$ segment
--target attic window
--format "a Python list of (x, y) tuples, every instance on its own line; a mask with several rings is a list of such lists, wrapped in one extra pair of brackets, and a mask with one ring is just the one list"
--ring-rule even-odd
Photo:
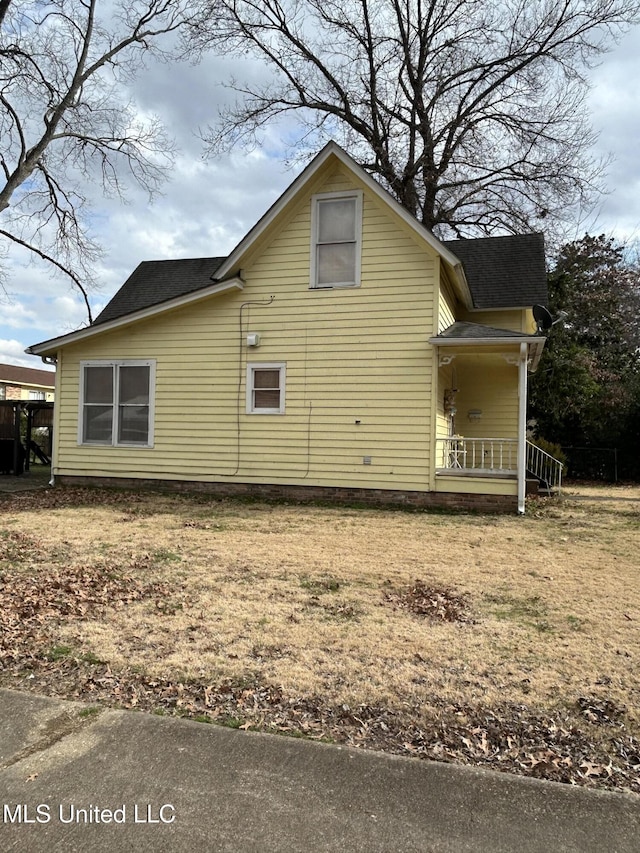
[(153, 446), (153, 397), (155, 361), (116, 361), (111, 362), (83, 362), (82, 366), (78, 440), (80, 444), (122, 446)]
[(312, 196), (312, 217), (311, 274), (310, 287), (315, 288), (347, 287), (360, 285), (360, 267), (362, 216), (362, 192), (330, 193)]

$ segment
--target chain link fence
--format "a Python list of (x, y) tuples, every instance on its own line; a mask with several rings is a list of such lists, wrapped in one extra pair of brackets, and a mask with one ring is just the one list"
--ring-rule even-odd
[(569, 447), (561, 447), (567, 457), (568, 461), (566, 476), (571, 479), (598, 480), (605, 482), (615, 483), (619, 481), (620, 476), (619, 453), (617, 448)]

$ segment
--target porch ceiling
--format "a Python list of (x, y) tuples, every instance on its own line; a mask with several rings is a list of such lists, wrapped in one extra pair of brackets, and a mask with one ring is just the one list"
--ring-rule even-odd
[[(440, 354), (444, 356), (451, 355), (455, 355), (455, 363), (472, 365), (481, 363), (484, 368), (499, 367), (504, 367), (506, 363), (516, 360), (519, 354), (519, 350), (517, 347), (513, 348), (504, 347), (500, 348), (493, 348), (489, 347), (483, 348), (475, 348), (471, 347), (457, 350), (450, 348)], [(506, 361), (508, 356), (509, 362)]]
[(496, 354), (518, 355), (521, 343), (527, 344), (529, 367), (529, 372), (534, 372), (537, 367), (546, 339), (541, 336), (533, 336), (513, 331), (471, 323), (457, 321), (438, 335), (430, 338), (429, 342), (446, 351), (446, 355), (473, 355), (484, 356)]

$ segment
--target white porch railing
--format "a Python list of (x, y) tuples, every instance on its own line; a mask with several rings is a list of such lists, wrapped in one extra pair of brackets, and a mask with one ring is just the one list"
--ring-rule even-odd
[[(450, 472), (484, 472), (488, 474), (517, 474), (518, 439), (495, 438), (447, 437), (437, 439), (437, 470)], [(563, 466), (561, 462), (537, 446), (527, 440), (526, 445), (526, 470), (535, 476), (548, 491), (559, 491), (561, 487)]]
[(517, 460), (518, 444), (517, 439), (495, 438), (446, 437), (437, 439), (437, 469), (450, 470), (483, 471), (489, 473), (504, 473), (515, 474), (517, 470)]
[(527, 470), (537, 478), (550, 494), (553, 491), (560, 492), (562, 481), (562, 476), (563, 464), (558, 460), (531, 442), (526, 441), (526, 450)]

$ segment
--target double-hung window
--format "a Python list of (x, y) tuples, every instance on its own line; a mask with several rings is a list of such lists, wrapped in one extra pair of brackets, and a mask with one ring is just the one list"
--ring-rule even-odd
[(283, 414), (285, 410), (285, 380), (286, 368), (284, 363), (255, 363), (247, 365), (247, 414)]
[(79, 443), (91, 445), (136, 446), (153, 446), (153, 403), (155, 380), (155, 361), (114, 361), (82, 362), (81, 367), (81, 386), (79, 432)]
[(356, 286), (360, 284), (361, 235), (362, 227), (362, 191), (346, 193), (331, 193), (319, 194), (312, 197), (311, 288), (323, 288)]

